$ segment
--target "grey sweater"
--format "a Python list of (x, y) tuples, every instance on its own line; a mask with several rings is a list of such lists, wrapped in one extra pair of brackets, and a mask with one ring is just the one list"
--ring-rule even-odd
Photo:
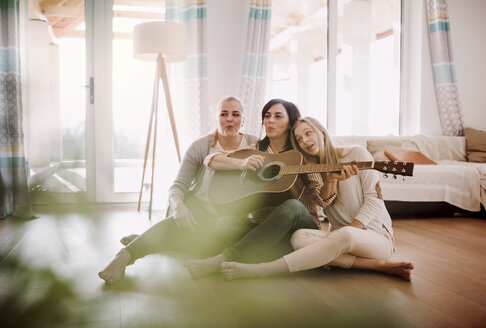
[[(181, 194), (184, 198), (187, 193), (192, 193), (196, 192), (200, 185), (204, 170), (206, 169), (203, 164), (205, 158), (210, 152), (214, 136), (214, 134), (209, 134), (193, 142), (184, 155), (183, 159), (176, 178), (169, 189), (169, 198), (175, 194)], [(249, 145), (251, 144), (255, 144), (258, 140), (254, 135), (244, 134), (244, 137)]]

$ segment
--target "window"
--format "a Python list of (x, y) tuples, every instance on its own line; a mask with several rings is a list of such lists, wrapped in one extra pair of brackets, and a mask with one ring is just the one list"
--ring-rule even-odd
[[(296, 5), (291, 0), (274, 0), (272, 11), (269, 81), (267, 89), (268, 98), (280, 97), (295, 102), (304, 116), (313, 116), (325, 124), (334, 135), (376, 135), (399, 134), (400, 93), (400, 34), (401, 0), (376, 0), (372, 1), (352, 0), (305, 0)], [(329, 55), (332, 60), (328, 63)]]
[(267, 85), (267, 98), (280, 98), (294, 102), (299, 108), (304, 116), (312, 116), (325, 123), (327, 118), (326, 112), (327, 94), (327, 0), (307, 1), (274, 0), (272, 4), (271, 38), (269, 48), (269, 66), (270, 74)]

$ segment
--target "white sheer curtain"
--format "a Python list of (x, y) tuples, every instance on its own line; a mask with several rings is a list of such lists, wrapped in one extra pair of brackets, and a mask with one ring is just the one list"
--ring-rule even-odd
[(258, 135), (260, 129), (261, 121), (260, 113), (265, 101), (265, 85), (266, 81), (270, 30), (271, 6), (271, 0), (251, 0), (249, 18), (245, 50), (244, 63), (239, 96), (244, 103), (246, 108), (245, 132)]
[(433, 74), (440, 121), (443, 134), (449, 136), (457, 136), (464, 135), (464, 127), (462, 109), (456, 79), (455, 67), (453, 62), (452, 47), (450, 35), (450, 24), (447, 5), (447, 0), (426, 0), (429, 26), (429, 40), (433, 70)]
[(207, 7), (206, 0), (166, 0), (166, 20), (180, 22), (185, 24), (187, 29), (187, 59), (184, 63), (178, 64), (171, 64), (170, 71), (170, 87), (175, 110), (178, 131), (184, 131), (179, 134), (183, 150), (189, 143), (207, 132), (211, 129), (213, 121), (206, 118), (210, 115), (208, 103), (207, 36), (206, 38), (207, 24)]

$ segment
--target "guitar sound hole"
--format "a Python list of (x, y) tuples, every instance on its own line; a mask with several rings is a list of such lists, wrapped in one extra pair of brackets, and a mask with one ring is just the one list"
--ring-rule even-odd
[(267, 179), (271, 179), (279, 175), (280, 167), (279, 165), (271, 165), (264, 169), (262, 173), (263, 178)]

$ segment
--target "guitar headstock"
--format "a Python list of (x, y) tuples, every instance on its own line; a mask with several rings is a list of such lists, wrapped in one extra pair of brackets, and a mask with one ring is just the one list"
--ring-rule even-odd
[(374, 162), (374, 166), (373, 168), (377, 170), (386, 174), (390, 173), (396, 175), (409, 176), (413, 176), (413, 171), (414, 163), (407, 162), (387, 161), (383, 161), (379, 162)]

